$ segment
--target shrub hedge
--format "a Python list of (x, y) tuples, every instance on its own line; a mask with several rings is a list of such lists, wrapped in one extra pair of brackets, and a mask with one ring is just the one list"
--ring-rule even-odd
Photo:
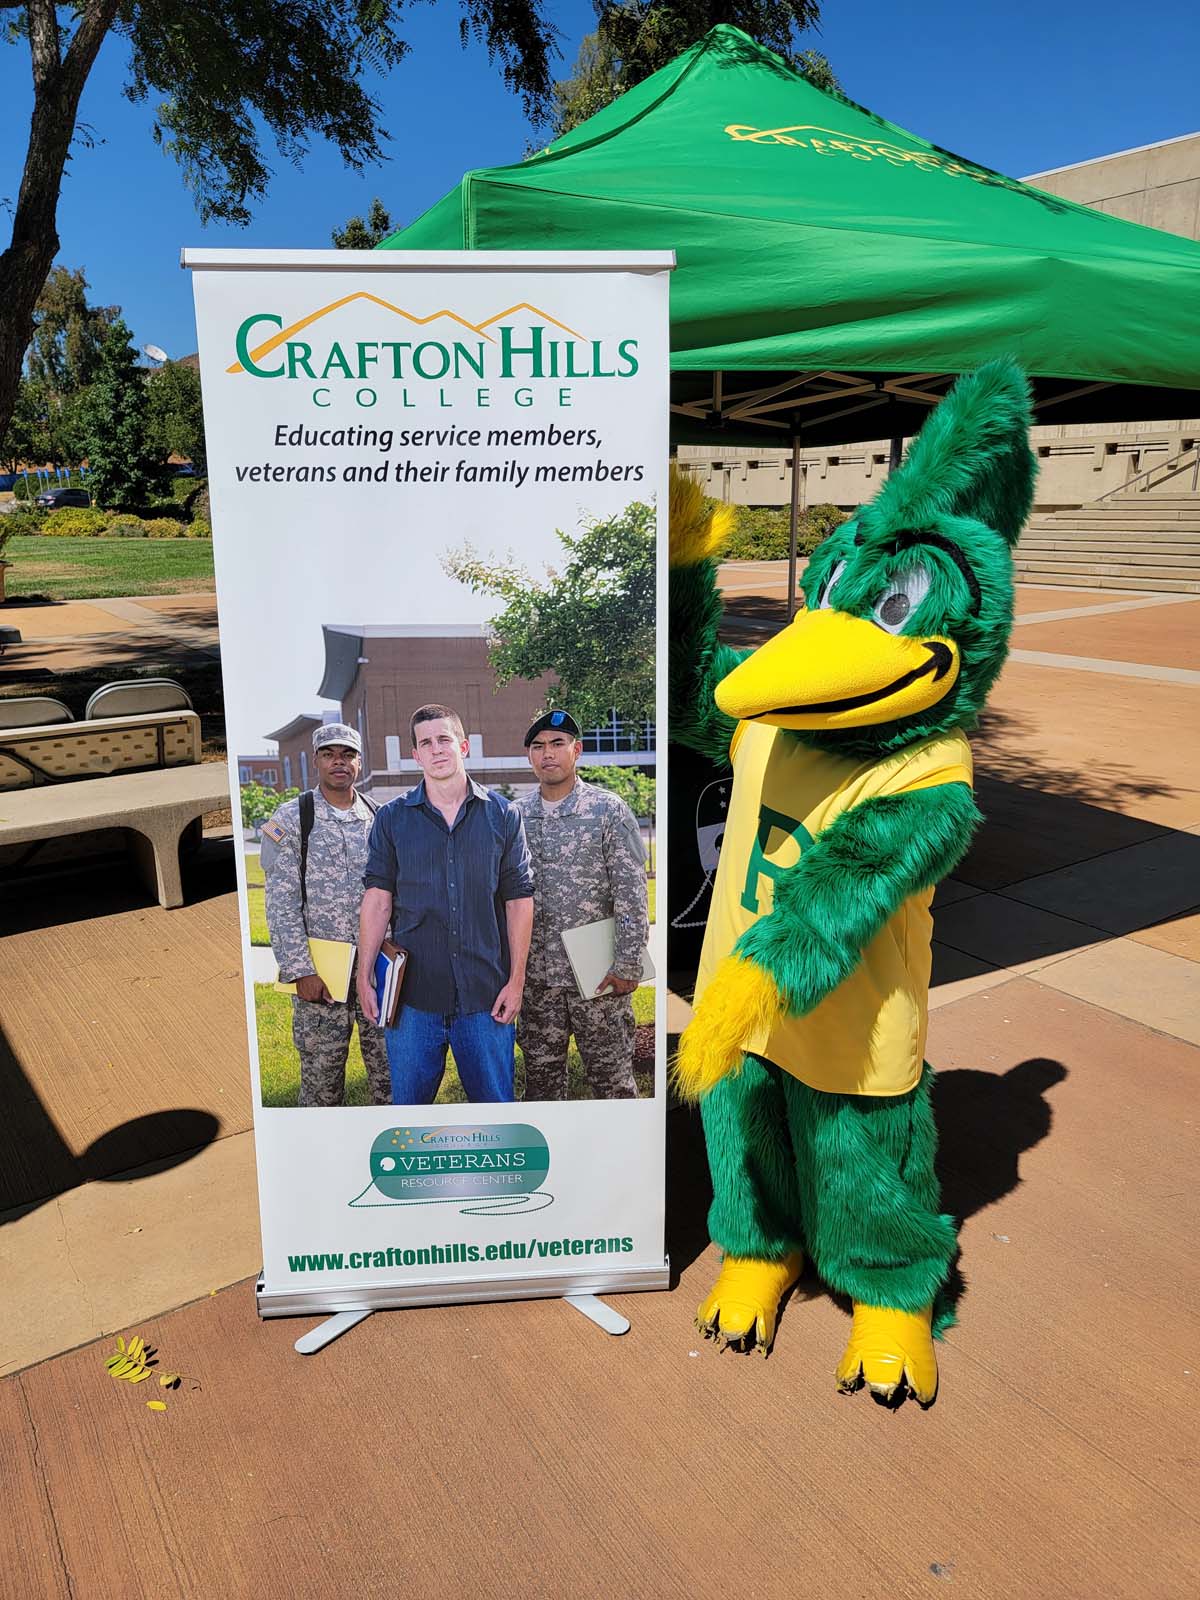
[(14, 525), (14, 533), (66, 537), (211, 538), (211, 524), (208, 514), (207, 487), (203, 480), (175, 480), (188, 483), (188, 495), (184, 503), (169, 503), (131, 510), (67, 507), (52, 512), (23, 510), (9, 514), (8, 521)]
[[(790, 510), (786, 508), (758, 508), (738, 507), (734, 531), (724, 553), (727, 559), (770, 560), (787, 558), (789, 549)], [(798, 530), (798, 554), (806, 557), (833, 531), (847, 519), (847, 514), (831, 504), (819, 504), (807, 508), (800, 516)]]

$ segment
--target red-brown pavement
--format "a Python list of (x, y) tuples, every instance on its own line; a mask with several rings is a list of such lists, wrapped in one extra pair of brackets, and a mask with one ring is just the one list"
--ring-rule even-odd
[[(376, 1316), (316, 1358), (298, 1358), (290, 1346), (306, 1322), (256, 1322), (250, 1280), (219, 1289), (222, 1253), (209, 1244), (195, 1303), (170, 1311), (95, 1227), (71, 1267), (86, 1290), (121, 1267), (129, 1319), (186, 1378), (161, 1415), (103, 1372), (105, 1342), (51, 1356), (0, 1382), (0, 1465), (8, 1493), (0, 1540), (0, 1594), (17, 1596), (326, 1595), (497, 1589), (539, 1596), (968, 1596), (975, 1600), (1188, 1600), (1197, 1590), (1195, 1251), (1200, 772), (1188, 651), (1200, 614), (1191, 604), (1133, 605), (1147, 597), (1022, 588), (1013, 643), (1044, 659), (1009, 662), (975, 745), (986, 828), (938, 902), (929, 1056), (935, 1064), (946, 1204), (961, 1217), (966, 1296), (942, 1351), (942, 1394), (929, 1412), (835, 1395), (831, 1372), (847, 1330), (844, 1310), (807, 1277), (787, 1306), (770, 1361), (717, 1354), (691, 1331), (691, 1314), (717, 1269), (704, 1237), (704, 1171), (696, 1118), (670, 1112), (669, 1246), (680, 1282), (670, 1293), (623, 1297), (632, 1333), (613, 1341), (559, 1302), (430, 1308)], [(53, 1097), (54, 1058), (72, 1039), (51, 1012), (37, 1041), (18, 1031), (14, 1055), (68, 1148), (154, 1103), (133, 1066), (76, 1110)], [(220, 1186), (204, 1181), (216, 1152), (250, 1139), (239, 1100), (225, 1137), (161, 1178), (193, 1189), (164, 1197), (180, 1255), (255, 1206), (250, 1163), (226, 1161)], [(36, 1278), (64, 1270), (50, 1234), (10, 1211), (3, 1236), (24, 1322), (37, 1316)], [(727, 567), (728, 636), (756, 643), (783, 594), (777, 567), (761, 581)], [(219, 1113), (225, 1073), (187, 1083), (197, 1110)], [(144, 916), (152, 940), (155, 908), (111, 905), (104, 938), (119, 947), (122, 917)], [(238, 999), (216, 983), (210, 1026), (235, 1031)], [(27, 926), (14, 943), (28, 961), (45, 963), (45, 929)], [(216, 895), (204, 916), (213, 939), (232, 897)], [(174, 962), (159, 963), (168, 1012)]]

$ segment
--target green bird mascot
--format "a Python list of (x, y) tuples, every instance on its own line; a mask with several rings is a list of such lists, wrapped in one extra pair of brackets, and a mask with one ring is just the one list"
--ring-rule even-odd
[(694, 1018), (682, 1037), (674, 1078), (682, 1095), (700, 1101), (714, 1191), (709, 1233), (725, 1255), (719, 1278), (696, 1318), (703, 1333), (737, 1349), (770, 1349), (780, 1301), (800, 1274), (805, 1251), (828, 1286), (853, 1300), (852, 1333), (836, 1374), (839, 1387), (933, 1401), (938, 1383), (933, 1340), (953, 1319), (944, 1289), (957, 1250), (955, 1221), (939, 1211), (929, 1065), (924, 1063), (934, 887), (964, 856), (978, 822), (967, 736), (1006, 657), (1013, 612), (1012, 551), (1031, 507), (1036, 466), (1028, 443), (1030, 390), (1018, 366), (998, 359), (960, 380), (929, 418), (905, 459), (875, 498), (817, 548), (803, 577), (805, 610), (760, 649), (742, 653), (719, 643), (715, 564), (730, 521), (677, 473), (671, 486), (672, 737), (734, 770), (731, 796), (699, 970)]

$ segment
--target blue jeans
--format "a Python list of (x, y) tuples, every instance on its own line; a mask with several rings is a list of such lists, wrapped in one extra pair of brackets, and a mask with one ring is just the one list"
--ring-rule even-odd
[(385, 1031), (394, 1105), (432, 1104), (444, 1076), (447, 1048), (452, 1049), (463, 1089), (471, 1102), (512, 1102), (514, 1098), (514, 1062), (515, 1024), (495, 1022), (488, 1011), (457, 1015), (424, 1012), (402, 1004), (395, 1026)]

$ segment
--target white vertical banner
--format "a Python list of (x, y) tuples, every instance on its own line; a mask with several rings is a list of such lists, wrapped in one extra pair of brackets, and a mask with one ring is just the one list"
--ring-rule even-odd
[[(206, 427), (229, 758), (244, 813), (235, 819), (264, 1262), (258, 1307), (263, 1315), (664, 1287), (666, 857), (655, 816), (666, 819), (665, 770), (656, 746), (666, 727), (666, 518), (669, 253), (185, 251), (193, 271)], [(571, 1045), (567, 1099), (525, 1100), (519, 1055), (512, 1101), (469, 1101), (452, 1055), (431, 1103), (373, 1104), (356, 1037), (349, 1046), (343, 1104), (302, 1106), (291, 997), (279, 991), (264, 896), (264, 791), (316, 783), (312, 735), (324, 722), (348, 723), (363, 743), (362, 791), (379, 807), (406, 805), (422, 780), (408, 719), (424, 703), (451, 705), (463, 722), (466, 774), (480, 789), (518, 808), (537, 792), (522, 733), (558, 694), (553, 670), (524, 678), (510, 670), (512, 599), (469, 579), (473, 568), (521, 573), (530, 590), (593, 580), (578, 571), (578, 544), (597, 528), (655, 542), (652, 629), (630, 610), (626, 662), (655, 686), (656, 715), (632, 715), (618, 702), (581, 729), (592, 784), (636, 797), (648, 873), (652, 976), (634, 993), (636, 1098), (597, 1098), (595, 1073)], [(579, 650), (591, 648), (581, 609)], [(598, 569), (595, 585), (619, 581)]]

